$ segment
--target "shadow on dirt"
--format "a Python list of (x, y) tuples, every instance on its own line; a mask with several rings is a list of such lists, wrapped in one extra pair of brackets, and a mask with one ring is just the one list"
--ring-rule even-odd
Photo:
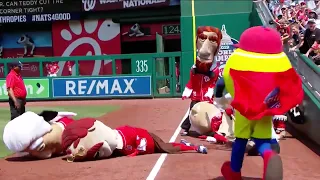
[[(260, 178), (246, 177), (245, 177), (242, 177), (243, 180), (263, 180)], [(225, 180), (225, 178), (221, 176), (211, 179), (207, 179), (210, 180)]]
[[(5, 158), (6, 161), (13, 162), (25, 162), (36, 161), (40, 161), (44, 159), (40, 159), (30, 156), (30, 155), (14, 156), (13, 154), (13, 156)], [(50, 159), (61, 157), (62, 156), (52, 156)]]
[(37, 161), (41, 159), (37, 159), (28, 155), (24, 156), (12, 157), (5, 158), (6, 161), (13, 162), (22, 162), (33, 161)]

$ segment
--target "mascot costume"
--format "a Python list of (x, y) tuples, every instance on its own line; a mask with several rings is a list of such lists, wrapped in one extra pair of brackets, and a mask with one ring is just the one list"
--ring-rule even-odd
[(225, 162), (222, 166), (221, 171), (226, 180), (242, 180), (241, 171), (246, 147), (248, 139), (252, 138), (260, 155), (262, 156), (264, 164), (263, 173), (263, 180), (277, 180), (283, 179), (283, 172), (282, 161), (279, 155), (271, 150), (272, 138), (272, 116), (286, 113), (289, 110), (302, 102), (303, 98), (303, 92), (301, 79), (292, 67), (288, 57), (282, 52), (283, 48), (280, 35), (276, 30), (260, 26), (248, 28), (241, 36), (237, 48), (229, 58), (224, 69), (223, 76), (224, 82), (227, 90), (234, 99), (231, 104), (235, 111), (235, 119), (234, 132), (236, 138), (232, 148), (231, 161)]
[[(198, 55), (197, 56), (195, 65), (192, 66), (190, 73), (190, 78), (183, 92), (182, 97), (183, 100), (189, 98), (191, 99), (190, 110), (197, 102), (205, 101), (212, 102), (213, 98), (215, 84), (219, 76), (219, 68), (215, 59), (215, 57), (220, 49), (220, 45), (222, 37), (221, 31), (217, 28), (209, 26), (201, 26), (197, 28), (196, 46)], [(191, 127), (189, 117), (187, 117), (182, 124), (181, 127), (184, 130), (183, 135), (187, 135)]]
[[(234, 118), (232, 110), (230, 106), (226, 105), (227, 110), (228, 111), (221, 111), (216, 105), (206, 102), (199, 102), (193, 106), (189, 113), (189, 117), (191, 124), (191, 128), (195, 130), (200, 136), (197, 138), (205, 139), (209, 142), (226, 143), (229, 141), (233, 141), (234, 137), (233, 129), (234, 125), (233, 117)], [(226, 95), (226, 104), (228, 103), (228, 95)]]
[[(232, 112), (233, 112), (231, 106), (232, 98), (230, 94), (226, 94), (220, 102), (224, 103), (219, 105), (227, 111), (222, 111), (213, 104), (205, 102), (201, 102), (196, 104), (191, 110), (189, 116), (192, 127), (191, 128), (195, 130), (200, 136), (197, 138), (204, 139), (209, 142), (216, 143), (224, 144), (230, 142), (234, 142), (235, 138), (234, 135), (234, 126), (235, 118)], [(272, 128), (272, 136), (271, 147), (276, 153), (280, 154), (280, 147), (278, 143), (280, 137), (276, 133), (274, 128)], [(250, 140), (247, 144), (246, 150), (249, 156), (256, 156), (260, 154), (257, 149), (253, 140)], [(274, 118), (282, 118), (284, 117), (274, 116)], [(230, 109), (230, 112), (227, 110)]]
[(195, 146), (182, 139), (180, 143), (166, 143), (156, 135), (144, 129), (128, 126), (124, 126), (112, 129), (96, 119), (90, 118), (85, 118), (73, 122), (68, 125), (64, 131), (62, 137), (62, 144), (63, 148), (67, 153), (67, 162), (93, 160), (111, 157), (124, 156), (134, 157), (132, 156), (140, 155), (158, 153), (180, 153), (183, 151), (195, 151), (200, 153), (207, 154), (207, 149), (203, 145)]
[(4, 143), (9, 150), (15, 153), (27, 153), (31, 156), (40, 159), (46, 159), (55, 156), (63, 155), (62, 144), (61, 140), (63, 131), (70, 123), (75, 121), (71, 118), (77, 114), (69, 112), (44, 111), (38, 115), (38, 114), (29, 111), (12, 120), (7, 123), (4, 129), (3, 135), (3, 139)]

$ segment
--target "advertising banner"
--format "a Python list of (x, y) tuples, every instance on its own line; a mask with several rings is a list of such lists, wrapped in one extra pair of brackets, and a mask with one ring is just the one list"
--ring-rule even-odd
[(12, 23), (35, 22), (55, 21), (62, 20), (71, 20), (80, 18), (79, 12), (81, 11), (81, 1), (67, 0), (10, 0), (12, 1), (4, 0), (0, 0), (0, 23)]
[[(46, 78), (42, 79), (38, 78), (40, 79), (24, 79), (25, 87), (26, 85), (27, 95), (27, 99), (40, 99), (49, 98), (50, 94), (49, 93), (49, 79)], [(8, 99), (8, 95), (7, 91), (6, 84), (5, 80), (0, 80), (0, 100)]]
[(85, 11), (102, 11), (109, 10), (124, 9), (139, 8), (158, 7), (169, 6), (178, 5), (180, 4), (180, 0), (82, 0), (82, 10)]
[(233, 38), (229, 35), (227, 33), (226, 26), (223, 24), (221, 29), (222, 37), (220, 49), (216, 57), (216, 59), (219, 63), (220, 76), (222, 76), (223, 71), (227, 60), (228, 60), (230, 55), (232, 54), (235, 49), (234, 44), (237, 44), (238, 42), (239, 41)]
[(151, 76), (123, 76), (119, 77), (104, 77), (70, 78), (52, 78), (52, 89), (53, 97), (60, 98), (68, 98), (72, 97), (73, 98), (100, 97), (104, 97), (127, 96), (125, 97), (132, 96), (151, 96)]
[[(121, 54), (120, 24), (112, 22), (112, 19), (89, 19), (85, 20), (72, 21), (72, 23), (65, 21), (53, 22), (52, 28), (53, 56), (59, 57), (78, 56), (89, 56), (104, 55)], [(112, 75), (112, 63), (110, 59), (93, 59), (86, 61), (79, 61), (79, 75), (83, 76)], [(61, 71), (58, 72), (58, 76), (70, 76), (69, 64), (74, 67), (75, 60), (68, 63), (64, 61), (60, 61), (59, 64)], [(122, 60), (115, 60), (116, 68), (116, 74), (122, 74)], [(72, 68), (72, 75), (75, 75), (75, 68)]]

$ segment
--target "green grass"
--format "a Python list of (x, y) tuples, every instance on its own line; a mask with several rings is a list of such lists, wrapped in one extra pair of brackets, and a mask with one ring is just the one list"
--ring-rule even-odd
[[(96, 117), (94, 118), (100, 117), (107, 113), (117, 110), (121, 107), (117, 106), (108, 106), (102, 105), (98, 106), (94, 106), (90, 105), (92, 106), (67, 106), (47, 107), (27, 107), (26, 111), (32, 111), (38, 113), (44, 110), (66, 111), (78, 113), (75, 119), (77, 119), (85, 117)], [(5, 108), (1, 107), (0, 110), (0, 134), (1, 132), (0, 141), (0, 158), (8, 155), (12, 153), (6, 148), (6, 147), (3, 142), (2, 138), (3, 130), (4, 127), (10, 119), (10, 114), (9, 107), (5, 107)]]

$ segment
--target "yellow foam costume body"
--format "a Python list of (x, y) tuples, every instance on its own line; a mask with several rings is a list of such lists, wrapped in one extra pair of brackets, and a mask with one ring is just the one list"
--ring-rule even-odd
[[(238, 47), (230, 57), (227, 62), (224, 69), (223, 76), (226, 88), (234, 99), (231, 104), (235, 109), (235, 135), (236, 139), (233, 145), (231, 160), (224, 163), (221, 169), (221, 171), (226, 180), (241, 180), (241, 170), (246, 146), (248, 139), (253, 138), (259, 152), (264, 160), (264, 169), (263, 180), (283, 179), (282, 166), (282, 162), (280, 156), (271, 150), (272, 125), (272, 115), (283, 114), (302, 101), (303, 97), (303, 93), (301, 79), (293, 69), (289, 60), (286, 55), (282, 52), (283, 50), (280, 34), (274, 29), (258, 26), (247, 29), (241, 36)], [(291, 86), (295, 86), (294, 90)]]

